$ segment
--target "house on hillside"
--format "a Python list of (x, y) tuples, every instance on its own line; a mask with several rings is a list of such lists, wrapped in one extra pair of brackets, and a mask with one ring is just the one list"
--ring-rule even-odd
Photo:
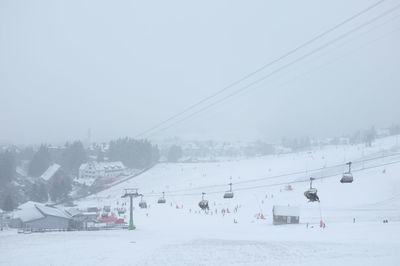
[(13, 223), (14, 227), (29, 229), (33, 231), (42, 231), (51, 229), (62, 230), (66, 230), (70, 229), (70, 223), (72, 219), (71, 215), (61, 209), (54, 207), (48, 206), (44, 204), (32, 201), (28, 201), (18, 207), (13, 216)]
[(273, 205), (273, 223), (274, 225), (287, 224), (297, 224), (299, 223), (300, 215), (300, 211), (298, 207), (290, 206), (279, 206), (275, 205), (274, 207)]
[(126, 168), (122, 162), (88, 162), (90, 163), (85, 163), (80, 166), (79, 171), (79, 178), (83, 178), (94, 179), (108, 177), (115, 177), (120, 175), (124, 173), (126, 169)]

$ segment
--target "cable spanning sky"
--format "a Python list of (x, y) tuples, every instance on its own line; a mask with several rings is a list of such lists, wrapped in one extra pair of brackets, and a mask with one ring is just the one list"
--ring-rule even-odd
[[(135, 136), (223, 88), (378, 1), (363, 0), (322, 2), (316, 0), (294, 1), (182, 1), (0, 1), (0, 142), (25, 143), (54, 143), (86, 138), (89, 128), (94, 141), (103, 141), (122, 136)], [(182, 122), (147, 137), (159, 139), (175, 136), (194, 139), (244, 140), (262, 138), (274, 140), (284, 136), (309, 136), (320, 137), (344, 134), (374, 125), (378, 127), (400, 122), (400, 74), (400, 8), (328, 47), (266, 79), (240, 94)], [(234, 90), (247, 85), (325, 44), (399, 4), (396, 0), (387, 0), (368, 12), (287, 58), (220, 95), (221, 99)]]

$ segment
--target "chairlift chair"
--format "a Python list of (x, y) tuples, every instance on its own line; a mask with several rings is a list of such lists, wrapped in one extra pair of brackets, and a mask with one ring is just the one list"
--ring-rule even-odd
[(344, 173), (340, 181), (342, 183), (352, 183), (353, 181), (353, 176), (351, 172), (351, 168), (352, 162), (348, 162), (347, 164), (349, 167), (348, 171)]
[(225, 192), (223, 198), (233, 198), (234, 196), (234, 194), (232, 190), (232, 183), (229, 183), (230, 189), (230, 190)]
[(145, 200), (143, 200), (143, 195), (141, 195), (141, 199), (139, 203), (139, 207), (143, 209), (143, 208), (147, 208), (147, 204)]
[(203, 210), (209, 210), (208, 200), (205, 200), (204, 197), (205, 193), (203, 191), (202, 195), (202, 199), (199, 203), (199, 207)]
[(158, 199), (157, 203), (161, 204), (165, 204), (166, 202), (165, 195), (164, 191), (162, 194), (164, 195)]
[(318, 201), (319, 203), (319, 198), (317, 194), (317, 189), (312, 187), (312, 181), (316, 179), (312, 178), (310, 178), (310, 189), (308, 189), (308, 190), (304, 192), (305, 197), (310, 201), (308, 202), (313, 202)]

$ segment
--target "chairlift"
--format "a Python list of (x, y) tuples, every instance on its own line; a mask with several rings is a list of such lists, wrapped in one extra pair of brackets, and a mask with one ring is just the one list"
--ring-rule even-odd
[(227, 190), (224, 194), (223, 198), (233, 198), (234, 196), (234, 194), (232, 190), (232, 183), (229, 183), (230, 188), (228, 192)]
[(143, 209), (143, 208), (147, 208), (147, 204), (145, 200), (143, 200), (143, 195), (139, 195), (141, 196), (141, 199), (139, 203), (139, 207)]
[(203, 210), (209, 210), (209, 208), (208, 201), (204, 199), (204, 195), (207, 194), (203, 192), (202, 195), (202, 199), (199, 203), (199, 207)]
[(349, 167), (348, 171), (344, 173), (340, 181), (342, 183), (352, 183), (353, 181), (353, 176), (351, 172), (351, 168), (352, 162), (347, 162), (349, 163), (346, 163)]
[(308, 202), (313, 202), (318, 201), (318, 202), (320, 201), (318, 196), (317, 193), (317, 189), (312, 187), (312, 181), (316, 179), (313, 178), (310, 178), (310, 189), (308, 189), (308, 190), (304, 192), (305, 197), (310, 201)]
[(122, 215), (125, 214), (126, 210), (125, 208), (119, 208), (117, 209), (118, 215)]
[(162, 192), (163, 196), (158, 199), (157, 203), (161, 204), (165, 204), (166, 202), (165, 196), (165, 192)]

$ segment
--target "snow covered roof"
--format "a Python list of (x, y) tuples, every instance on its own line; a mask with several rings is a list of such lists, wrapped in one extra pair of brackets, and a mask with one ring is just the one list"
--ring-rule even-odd
[(104, 171), (113, 170), (121, 170), (125, 169), (125, 167), (123, 163), (119, 161), (115, 162), (91, 162), (82, 164), (79, 169), (81, 170), (85, 170), (88, 167), (90, 167), (94, 169), (95, 170), (99, 171), (106, 170)]
[(50, 166), (49, 167), (42, 175), (41, 178), (47, 181), (53, 177), (60, 168), (61, 166), (57, 164), (56, 165), (55, 163)]
[(19, 218), (23, 222), (27, 222), (43, 218), (46, 216), (53, 216), (67, 219), (71, 219), (71, 215), (70, 215), (63, 210), (59, 209), (55, 207), (47, 206), (41, 203), (30, 201), (27, 202), (19, 206), (17, 211), (14, 212), (14, 218)]
[(290, 206), (282, 206), (276, 205), (274, 206), (273, 207), (273, 215), (282, 216), (300, 216), (300, 210), (298, 207)]
[(82, 213), (81, 211), (76, 208), (71, 208), (64, 210), (70, 215), (73, 217), (79, 215), (83, 214)]

